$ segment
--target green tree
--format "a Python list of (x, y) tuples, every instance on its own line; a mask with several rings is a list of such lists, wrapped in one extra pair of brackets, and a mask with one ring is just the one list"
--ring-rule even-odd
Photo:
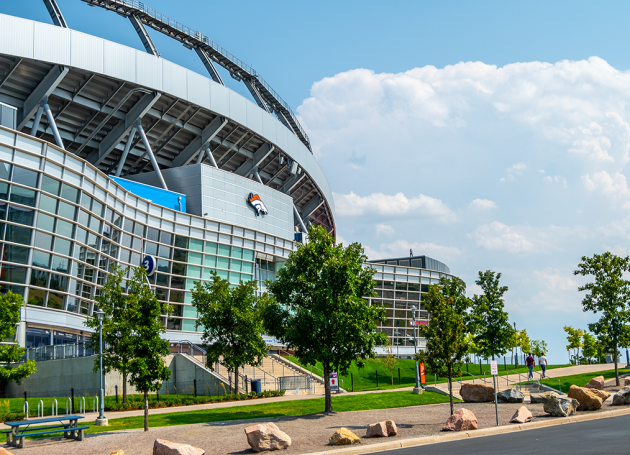
[(212, 272), (212, 281), (201, 284), (196, 281), (192, 301), (199, 313), (199, 322), (204, 329), (203, 344), (206, 349), (206, 364), (212, 371), (217, 362), (226, 367), (230, 373), (234, 373), (235, 381), (235, 389), (238, 394), (238, 370), (245, 365), (259, 366), (267, 355), (267, 346), (262, 336), (264, 328), (261, 312), (268, 295), (256, 296), (257, 287), (255, 281), (242, 282), (237, 286), (231, 287), (228, 281), (220, 278), (216, 273)]
[(546, 342), (543, 340), (533, 340), (531, 343), (531, 351), (534, 356), (538, 357), (542, 357), (547, 351), (548, 350)]
[(267, 286), (276, 299), (268, 301), (264, 308), (266, 333), (283, 341), (289, 348), (294, 349), (299, 360), (305, 364), (322, 363), (325, 383), (325, 412), (333, 412), (328, 376), (333, 370), (346, 371), (354, 360), (360, 363), (366, 359), (374, 356), (374, 346), (387, 344), (386, 334), (377, 331), (377, 322), (385, 320), (383, 307), (369, 304), (365, 297), (375, 296), (373, 275), (374, 269), (362, 267), (367, 258), (361, 245), (356, 242), (345, 247), (341, 244), (336, 245), (331, 235), (322, 227), (310, 227), (308, 244), (298, 244), (298, 249), (290, 254), (284, 266), (277, 274), (275, 282), (267, 282)]
[[(130, 323), (127, 295), (124, 294), (122, 284), (125, 271), (118, 266), (112, 266), (111, 272), (103, 286), (99, 295), (95, 299), (97, 307), (105, 313), (102, 324), (103, 344), (103, 369), (107, 372), (115, 370), (119, 372), (123, 378), (122, 395), (122, 402), (127, 404), (127, 380), (133, 349), (132, 341), (133, 328)], [(89, 327), (98, 335), (99, 324), (97, 316), (94, 314), (84, 322)], [(95, 353), (99, 351), (98, 336), (93, 336), (90, 341), (91, 346)], [(99, 361), (97, 357), (94, 367), (96, 373), (99, 368)]]
[(572, 349), (577, 350), (576, 359), (576, 364), (579, 364), (579, 352), (582, 347), (582, 338), (585, 332), (581, 329), (575, 329), (570, 326), (564, 326), (564, 330), (567, 334), (567, 341), (568, 343), (566, 347), (568, 350)]
[(521, 354), (528, 353), (532, 351), (531, 340), (526, 329), (516, 331), (517, 345), (521, 350)]
[(630, 299), (630, 282), (622, 276), (630, 269), (630, 257), (621, 258), (608, 252), (601, 254), (595, 254), (592, 258), (583, 256), (577, 270), (573, 271), (575, 275), (592, 276), (594, 281), (579, 287), (578, 290), (588, 292), (582, 301), (583, 311), (592, 311), (596, 314), (601, 313), (600, 319), (596, 322), (588, 325), (589, 330), (597, 335), (599, 340), (603, 342), (605, 346), (613, 351), (615, 367), (616, 385), (620, 385), (618, 370), (618, 348), (628, 337), (628, 323), (630, 323), (630, 312), (628, 308), (628, 303)]
[(134, 271), (134, 278), (127, 282), (129, 295), (127, 301), (130, 323), (133, 328), (131, 339), (133, 348), (129, 365), (130, 383), (144, 394), (144, 431), (148, 431), (148, 392), (158, 392), (162, 386), (162, 382), (170, 378), (171, 372), (164, 362), (164, 357), (170, 354), (169, 344), (168, 340), (161, 338), (160, 334), (164, 333), (165, 329), (162, 323), (162, 314), (170, 314), (170, 305), (158, 302), (157, 298), (146, 283), (146, 273), (144, 267), (137, 267)]
[(508, 289), (505, 285), (500, 287), (499, 282), (502, 273), (496, 273), (488, 270), (484, 272), (479, 272), (479, 279), (475, 282), (483, 289), (484, 295), (474, 295), (470, 322), (471, 330), (475, 335), (475, 342), (482, 357), (495, 359), (495, 356), (503, 355), (511, 349), (511, 344), (514, 334), (514, 330), (508, 321), (508, 314), (504, 310), (504, 303), (503, 296)]
[(464, 358), (469, 351), (469, 347), (466, 336), (467, 332), (465, 317), (471, 301), (465, 296), (466, 284), (459, 278), (450, 279), (443, 277), (439, 283), (429, 287), (429, 292), (423, 296), (423, 302), (425, 309), (432, 315), (428, 325), (420, 327), (420, 335), (426, 339), (426, 350), (419, 352), (417, 356), (419, 361), (424, 361), (435, 374), (447, 376), (449, 391), (451, 416), (453, 413), (453, 403), (452, 378), (461, 372), (461, 366)]
[(394, 384), (393, 375), (393, 371), (397, 366), (400, 362), (396, 356), (393, 351), (393, 346), (392, 348), (391, 340), (388, 339), (388, 343), (386, 349), (386, 356), (383, 360), (383, 364), (389, 369), (391, 378), (391, 383), (393, 387)]
[(6, 294), (0, 297), (0, 341), (11, 344), (0, 344), (0, 384), (6, 383), (14, 381), (19, 385), (23, 379), (31, 375), (37, 370), (35, 362), (31, 360), (18, 364), (20, 360), (25, 353), (25, 349), (20, 347), (14, 340), (16, 333), (17, 325), (20, 321), (20, 312), (21, 308), (24, 304), (21, 296), (10, 291)]
[(582, 344), (583, 356), (590, 361), (593, 358), (597, 357), (598, 353), (598, 349), (597, 342), (595, 336), (587, 331), (584, 331), (582, 339)]

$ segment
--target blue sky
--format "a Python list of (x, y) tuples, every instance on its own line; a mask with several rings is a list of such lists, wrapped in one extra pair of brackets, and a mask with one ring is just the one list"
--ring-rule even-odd
[[(626, 178), (630, 149), (630, 115), (625, 111), (630, 98), (628, 2), (389, 2), (226, 2), (153, 0), (147, 5), (203, 33), (258, 70), (302, 118), (336, 198), (338, 234), (346, 241), (361, 241), (372, 258), (407, 254), (409, 249), (446, 261), (453, 273), (465, 279), (472, 294), (477, 270), (499, 270), (510, 289), (505, 298), (511, 319), (534, 338), (548, 341), (551, 361), (566, 360), (564, 325), (584, 327), (597, 317), (582, 312), (577, 286), (584, 281), (571, 275), (581, 256), (610, 250), (618, 254), (628, 254), (630, 194)], [(127, 20), (75, 0), (57, 0), (70, 27), (139, 48), (141, 44)], [(163, 57), (206, 74), (196, 55), (176, 42), (150, 31)], [(5, 1), (0, 12), (50, 23), (42, 0)], [(243, 94), (246, 90), (226, 76), (229, 85)]]

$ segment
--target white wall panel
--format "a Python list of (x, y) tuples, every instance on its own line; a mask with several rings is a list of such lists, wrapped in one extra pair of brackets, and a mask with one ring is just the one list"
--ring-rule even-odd
[(187, 86), (188, 99), (199, 106), (208, 109), (210, 108), (210, 86), (208, 78), (202, 76), (189, 70), (187, 72)]
[(163, 85), (162, 82), (162, 65), (163, 59), (154, 56), (141, 51), (136, 51), (136, 79), (137, 83), (149, 88), (157, 90), (162, 90)]
[(104, 74), (129, 81), (135, 82), (136, 78), (136, 49), (131, 48), (108, 41), (104, 41)]
[(235, 92), (231, 91), (229, 92), (230, 102), (230, 118), (242, 125), (247, 125), (246, 103), (249, 101), (242, 96)]
[(104, 45), (103, 40), (99, 38), (72, 30), (71, 33), (71, 66), (82, 68), (98, 73), (104, 73), (104, 53), (103, 49)]
[(187, 87), (186, 78), (187, 72), (186, 68), (180, 66), (166, 60), (163, 60), (163, 90), (178, 97), (186, 99), (187, 97)]
[(213, 82), (210, 83), (211, 95), (211, 110), (219, 114), (229, 117), (229, 96), (230, 90), (220, 84)]
[(71, 65), (71, 34), (69, 29), (41, 23), (34, 23), (34, 48), (33, 57), (40, 60), (65, 65)]
[(272, 143), (276, 143), (276, 125), (277, 119), (271, 114), (263, 113), (262, 117), (263, 123), (263, 131), (262, 135)]
[(287, 146), (288, 146), (287, 139), (287, 134), (292, 134), (285, 125), (278, 120), (276, 124), (276, 145), (281, 149), (291, 156), (295, 155), (295, 151), (289, 150)]
[(254, 132), (259, 135), (263, 135), (263, 122), (262, 118), (264, 113), (266, 112), (255, 104), (250, 102), (246, 103), (247, 119), (247, 127)]
[(29, 58), (33, 58), (33, 36), (34, 22), (27, 20), (0, 14), (0, 53)]

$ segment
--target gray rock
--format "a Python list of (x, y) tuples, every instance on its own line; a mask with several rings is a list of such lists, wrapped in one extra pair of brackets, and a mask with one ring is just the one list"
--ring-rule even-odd
[(524, 395), (522, 392), (518, 391), (514, 388), (502, 391), (497, 394), (498, 401), (506, 403), (523, 403), (524, 399)]
[(552, 397), (553, 396), (558, 397), (559, 395), (558, 393), (551, 391), (546, 391), (548, 392), (538, 393), (530, 393), (530, 399), (532, 404), (543, 404), (546, 398), (548, 397)]
[(621, 389), (614, 395), (612, 404), (617, 406), (621, 406), (630, 405), (630, 387), (626, 386)]
[(577, 399), (571, 398), (559, 397), (555, 397), (551, 396), (546, 398), (544, 402), (544, 412), (556, 417), (567, 417), (576, 413), (579, 403)]

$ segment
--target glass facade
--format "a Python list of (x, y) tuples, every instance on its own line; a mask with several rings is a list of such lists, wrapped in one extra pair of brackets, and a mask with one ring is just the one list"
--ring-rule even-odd
[[(438, 283), (440, 278), (453, 276), (440, 272), (417, 268), (375, 264), (371, 263), (365, 265), (376, 270), (374, 277), (377, 296), (367, 299), (374, 305), (383, 305), (386, 310), (386, 321), (379, 325), (379, 330), (387, 334), (393, 346), (414, 346), (413, 340), (412, 307), (416, 307), (416, 320), (420, 324), (426, 324), (430, 318), (422, 303), (422, 295), (428, 291), (430, 285)], [(421, 340), (419, 346), (423, 345)]]
[(47, 143), (0, 128), (0, 292), (12, 291), (21, 294), (30, 306), (87, 316), (93, 311), (93, 301), (107, 277), (112, 264), (122, 265), (129, 275), (131, 267), (140, 265), (143, 251), (157, 258), (157, 271), (149, 280), (159, 300), (170, 303), (174, 312), (163, 321), (169, 331), (197, 331), (197, 312), (191, 305), (194, 282), (211, 280), (213, 271), (233, 284), (253, 280), (257, 281), (260, 290), (264, 292), (263, 280), (274, 277), (279, 263), (286, 259), (294, 246), (292, 241), (241, 227), (209, 220), (163, 207), (133, 195), (86, 162)]

